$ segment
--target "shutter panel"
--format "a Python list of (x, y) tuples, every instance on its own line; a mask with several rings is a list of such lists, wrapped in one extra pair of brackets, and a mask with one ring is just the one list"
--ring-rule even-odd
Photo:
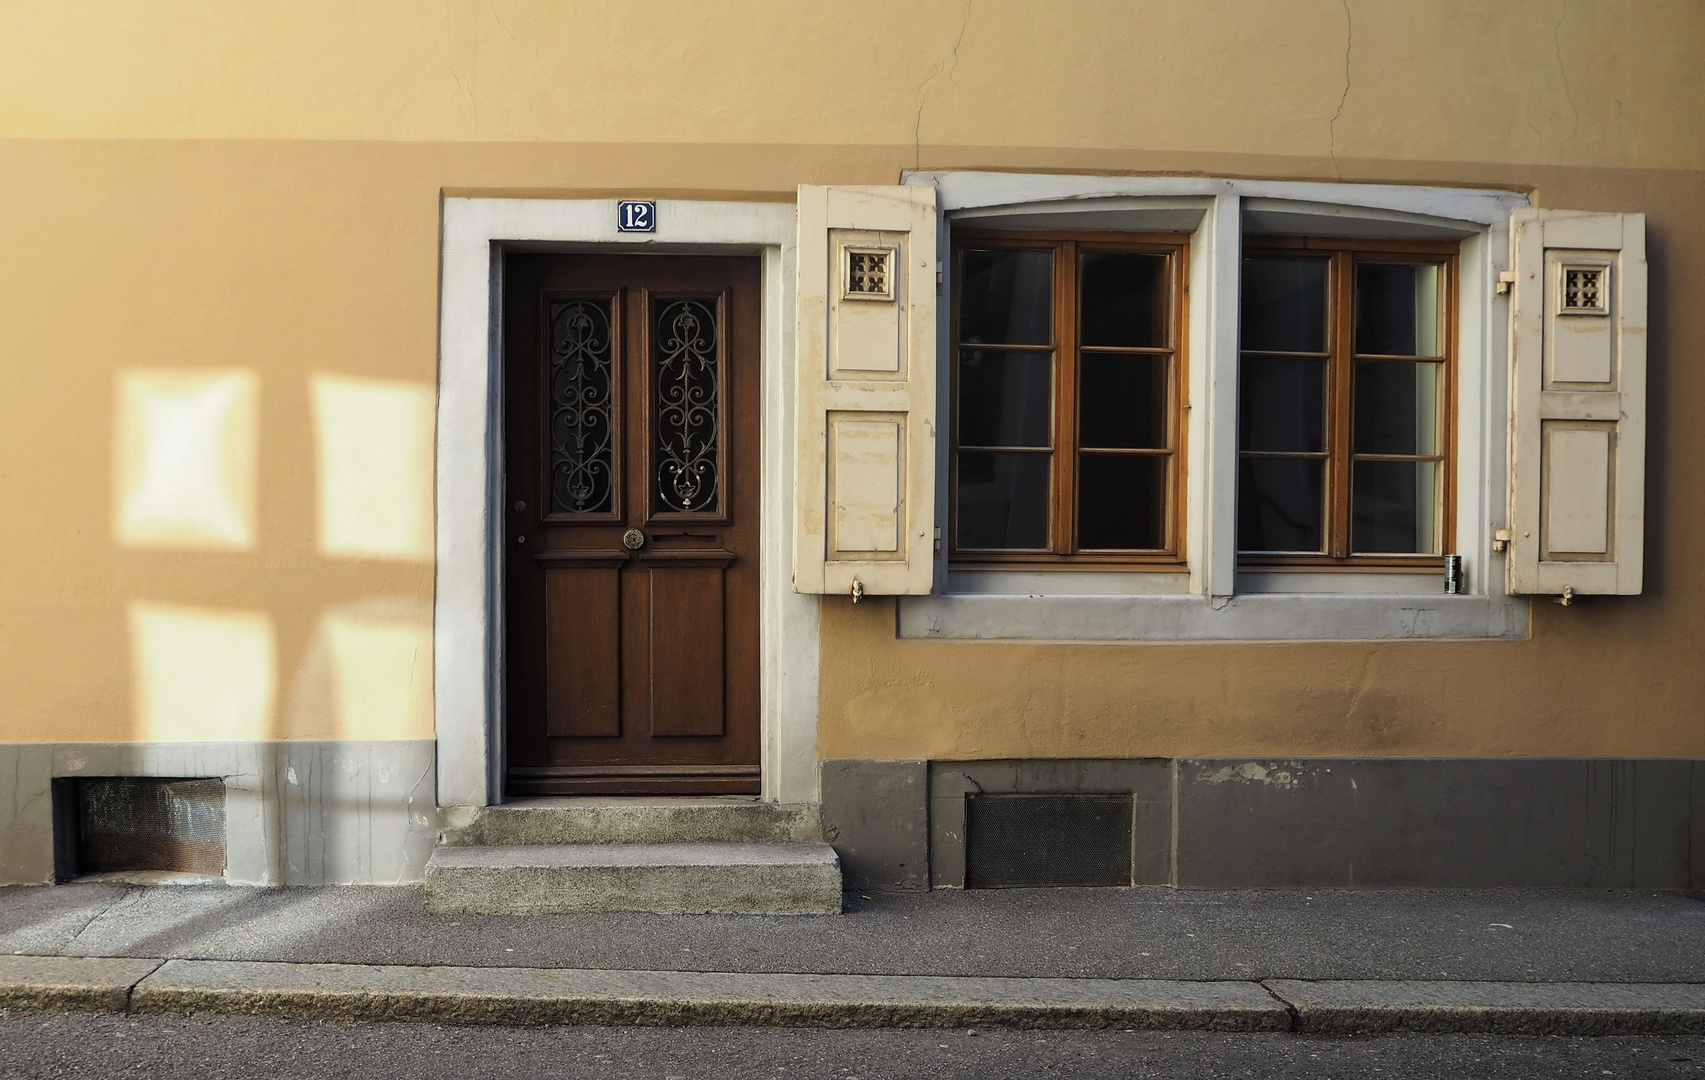
[(829, 187), (804, 185), (798, 190), (797, 397), (794, 556), (794, 588), (801, 593), (841, 593), (923, 594), (931, 591), (933, 571), (936, 345), (936, 213), (933, 187)]
[(1642, 589), (1647, 303), (1644, 215), (1522, 209), (1512, 215), (1513, 262), (1516, 278), (1512, 319), (1511, 460), (1509, 587), (1512, 593), (1638, 594)]

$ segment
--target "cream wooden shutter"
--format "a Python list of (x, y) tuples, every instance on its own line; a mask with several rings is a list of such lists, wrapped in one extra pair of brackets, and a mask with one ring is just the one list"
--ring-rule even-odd
[(1512, 443), (1508, 580), (1512, 593), (1559, 594), (1638, 594), (1642, 589), (1647, 299), (1644, 215), (1533, 209), (1512, 214), (1513, 265), (1516, 277), (1512, 321)]
[(933, 567), (936, 348), (936, 193), (929, 187), (830, 187), (801, 185), (798, 204), (797, 377), (794, 586), (801, 593), (923, 594), (931, 590)]

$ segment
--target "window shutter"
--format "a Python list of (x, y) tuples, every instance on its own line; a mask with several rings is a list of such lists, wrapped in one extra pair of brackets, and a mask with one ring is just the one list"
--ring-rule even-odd
[(933, 570), (937, 269), (935, 191), (928, 187), (829, 187), (804, 185), (798, 190), (797, 397), (794, 557), (794, 590), (803, 593), (924, 594), (931, 590)]
[(1516, 277), (1512, 321), (1512, 446), (1508, 578), (1511, 593), (1556, 594), (1638, 594), (1642, 589), (1647, 299), (1644, 215), (1522, 209), (1512, 215), (1513, 263)]

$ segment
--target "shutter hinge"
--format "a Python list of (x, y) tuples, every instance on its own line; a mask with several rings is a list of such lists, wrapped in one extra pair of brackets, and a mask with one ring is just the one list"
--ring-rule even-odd
[(934, 527), (933, 549), (935, 554), (939, 555), (942, 550), (942, 530), (940, 526)]
[(936, 294), (939, 296), (943, 294), (944, 284), (944, 269), (937, 267), (935, 274)]
[(1507, 551), (1512, 538), (1511, 530), (1507, 528), (1495, 529), (1493, 541), (1493, 552), (1502, 553)]
[(1507, 295), (1512, 291), (1517, 279), (1517, 274), (1513, 271), (1501, 271), (1498, 275), (1495, 291), (1497, 295)]

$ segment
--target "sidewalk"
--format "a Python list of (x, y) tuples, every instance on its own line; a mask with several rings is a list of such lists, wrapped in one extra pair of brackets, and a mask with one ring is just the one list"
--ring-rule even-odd
[(0, 887), (0, 1006), (260, 1013), (304, 1018), (453, 1020), (466, 1022), (883, 1026), (1140, 1027), (1331, 1031), (1419, 1030), (1650, 1034), (1705, 1031), (1705, 902), (1677, 895), (1536, 891), (1178, 892), (1160, 889), (851, 894), (843, 917), (611, 914), (508, 917), (427, 914), (418, 888), (263, 889), (78, 883), (62, 887)]

